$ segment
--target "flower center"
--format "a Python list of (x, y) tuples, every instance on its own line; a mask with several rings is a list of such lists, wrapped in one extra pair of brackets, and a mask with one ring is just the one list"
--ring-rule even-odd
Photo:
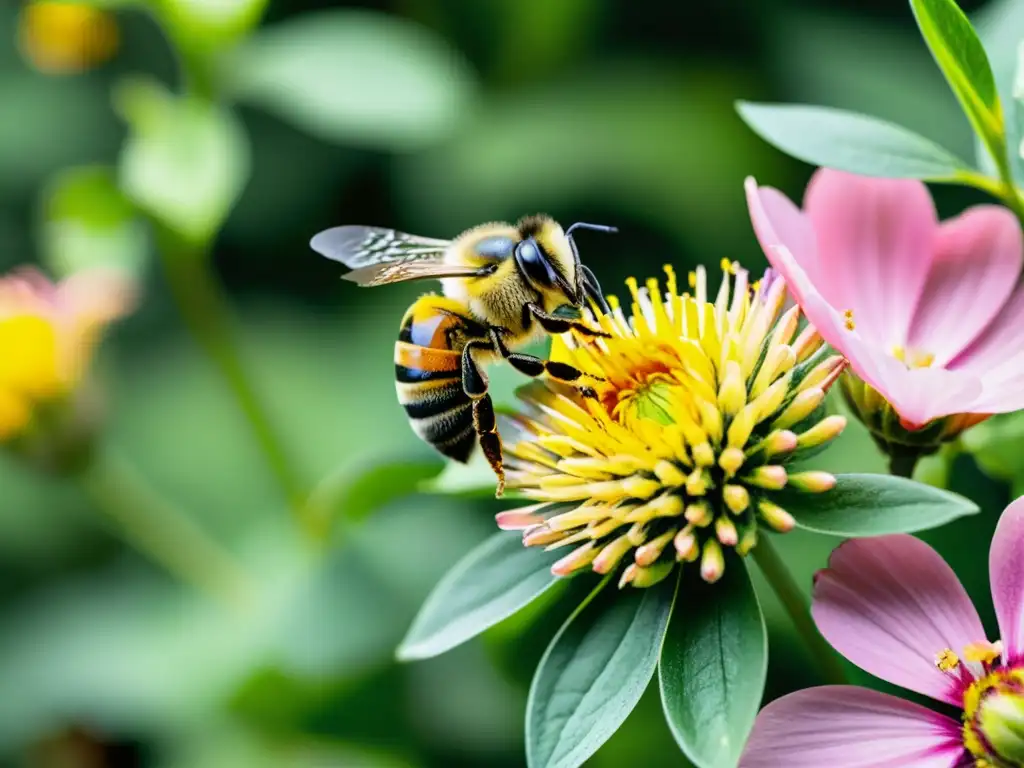
[(642, 418), (651, 419), (663, 426), (675, 423), (671, 413), (673, 397), (672, 391), (674, 387), (668, 374), (659, 372), (650, 375), (634, 389), (621, 389), (616, 394), (617, 403), (611, 410), (612, 416), (624, 422), (631, 418)]
[(500, 527), (523, 530), (526, 545), (566, 549), (566, 555), (551, 568), (556, 575), (569, 576), (585, 568), (601, 574), (621, 573), (619, 584), (646, 588), (667, 577), (678, 563), (699, 561), (702, 578), (711, 583), (723, 574), (726, 547), (744, 554), (755, 545), (760, 525), (784, 533), (796, 524), (792, 516), (773, 499), (774, 491), (821, 493), (830, 489), (836, 480), (824, 472), (788, 472), (784, 465), (804, 449), (812, 450), (839, 435), (846, 419), (821, 413), (825, 392), (841, 373), (846, 361), (830, 352), (812, 327), (801, 329), (798, 307), (784, 311), (785, 284), (770, 277), (752, 289), (746, 272), (727, 261), (722, 286), (714, 300), (709, 297), (703, 268), (690, 276), (691, 293), (678, 293), (674, 271), (667, 267), (665, 289), (653, 278), (643, 286), (628, 279), (631, 313), (609, 295), (610, 313), (591, 318), (608, 336), (592, 340), (567, 335), (554, 339), (551, 356), (594, 376), (595, 399), (538, 382), (520, 392), (528, 408), (503, 429), (508, 483), (539, 504), (499, 515)]
[(895, 345), (891, 351), (891, 355), (898, 360), (906, 365), (908, 369), (921, 368), (926, 368), (931, 366), (935, 359), (935, 354), (919, 350), (906, 348), (900, 345)]
[(1000, 668), (992, 671), (972, 683), (964, 693), (963, 737), (965, 747), (975, 759), (977, 768), (1021, 768), (1024, 764), (1024, 668)]

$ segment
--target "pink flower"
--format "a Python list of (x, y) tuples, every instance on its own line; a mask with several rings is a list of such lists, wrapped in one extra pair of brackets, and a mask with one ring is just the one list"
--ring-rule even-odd
[(756, 234), (769, 261), (782, 274), (808, 318), (831, 345), (849, 359), (853, 371), (892, 405), (906, 428), (917, 429), (940, 417), (956, 414), (978, 414), (965, 425), (991, 414), (1024, 409), (1024, 290), (1016, 289), (1024, 258), (1021, 229), (1014, 215), (1002, 207), (981, 204), (940, 225), (928, 189), (918, 181), (865, 178), (823, 168), (815, 174), (806, 191), (803, 212), (776, 189), (758, 186), (751, 177), (746, 182), (748, 205)]
[(953, 571), (932, 548), (911, 536), (899, 535), (849, 541), (835, 550), (827, 569), (817, 574), (811, 611), (822, 635), (850, 661), (879, 678), (961, 709), (962, 720), (871, 690), (849, 686), (829, 686), (799, 691), (773, 702), (760, 713), (742, 759), (740, 768), (867, 768), (874, 765), (895, 768), (953, 768), (957, 766), (1020, 766), (1024, 753), (1024, 497), (1011, 504), (1002, 515), (990, 551), (990, 579), (1002, 642), (988, 643), (977, 612)]

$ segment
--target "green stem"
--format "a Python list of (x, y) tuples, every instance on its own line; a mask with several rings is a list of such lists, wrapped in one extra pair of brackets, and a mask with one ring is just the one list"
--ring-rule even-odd
[(160, 250), (164, 268), (172, 294), (189, 329), (200, 345), (219, 370), (248, 422), (271, 470), (296, 518), (305, 530), (311, 529), (305, 511), (306, 495), (303, 482), (290, 460), (258, 394), (252, 385), (234, 340), (226, 301), (215, 278), (211, 273), (207, 254), (169, 234)]
[(810, 614), (806, 597), (793, 578), (788, 568), (778, 553), (769, 536), (761, 536), (753, 550), (754, 559), (786, 611), (809, 652), (817, 663), (826, 682), (830, 684), (847, 684), (846, 674), (841, 663), (833, 650), (818, 631)]
[[(1000, 189), (995, 194), (1006, 202), (1011, 209), (1024, 225), (1024, 204), (1017, 189), (1007, 151), (1005, 130), (1001, 125), (998, 134), (999, 141), (989, 141), (990, 133), (982, 131), (978, 132), (995, 163), (999, 175)], [(1012, 151), (1018, 151), (1015, 147)]]
[(890, 455), (889, 466), (890, 475), (907, 478), (912, 478), (920, 454), (897, 452)]
[(119, 456), (108, 450), (97, 452), (74, 477), (95, 505), (113, 523), (126, 541), (180, 580), (233, 607), (244, 605), (250, 597), (248, 579), (233, 557), (191, 520), (180, 512), (155, 491), (134, 468)]

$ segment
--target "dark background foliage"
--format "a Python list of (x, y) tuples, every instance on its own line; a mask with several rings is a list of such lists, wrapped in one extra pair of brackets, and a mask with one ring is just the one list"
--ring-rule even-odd
[[(611, 0), (405, 0), (357, 3), (272, 0), (255, 35), (312, 14), (367, 9), (390, 23), (366, 28), (361, 47), (390, 51), (393, 23), (421, 27), (454, 68), (423, 69), (424, 82), (456, 106), (440, 125), (390, 125), (385, 107), (417, 95), (375, 86), (375, 72), (308, 71), (317, 88), (345, 79), (353, 99), (371, 105), (379, 123), (355, 132), (342, 121), (314, 135), (272, 109), (242, 100), (237, 112), (251, 145), (251, 175), (212, 250), (213, 266), (240, 310), (236, 325), (245, 358), (307, 483), (335, 473), (343, 477), (395, 456), (430, 459), (407, 427), (391, 388), (391, 345), (402, 310), (418, 293), (417, 285), (362, 292), (338, 280), (339, 268), (308, 250), (308, 237), (331, 224), (365, 222), (443, 238), (474, 224), (544, 210), (560, 220), (616, 224), (621, 235), (581, 234), (582, 254), (612, 293), (627, 275), (648, 276), (670, 261), (680, 270), (730, 257), (758, 270), (764, 263), (749, 226), (741, 186), (748, 173), (798, 198), (811, 169), (783, 156), (750, 133), (732, 109), (735, 99), (811, 102), (857, 109), (894, 120), (970, 157), (971, 132), (918, 35), (907, 4), (890, 0), (727, 0), (697, 3)], [(314, 550), (301, 540), (228, 391), (183, 328), (144, 227), (127, 248), (146, 286), (143, 305), (113, 335), (96, 373), (107, 391), (111, 437), (154, 483), (231, 548), (259, 578), (259, 608), (233, 612), (187, 592), (111, 536), (75, 486), (30, 472), (8, 459), (0, 467), (0, 751), (12, 765), (226, 768), (237, 766), (522, 766), (522, 719), (530, 673), (579, 585), (438, 660), (398, 667), (391, 652), (432, 583), (491, 528), (495, 502), (415, 494), (390, 504), (362, 522), (343, 524), (331, 545)], [(179, 83), (175, 57), (152, 17), (133, 8), (114, 10), (122, 42), (116, 57), (86, 73), (56, 76), (37, 72), (15, 46), (20, 5), (6, 0), (0, 17), (0, 267), (59, 261), (46, 197), (59, 173), (73, 165), (116, 165), (126, 132), (110, 94), (125, 75), (149, 74), (173, 88)], [(1009, 491), (961, 456), (952, 486), (983, 504), (982, 517), (929, 534), (969, 585), (988, 622), (987, 541)], [(595, 766), (684, 764), (650, 695), (591, 764)], [(769, 696), (818, 681), (771, 595), (762, 594), (773, 635)], [(831, 469), (881, 471), (884, 465), (867, 436), (854, 425), (822, 462)], [(806, 585), (835, 541), (793, 534), (783, 551)], [(946, 187), (935, 192), (946, 216), (983, 197), (979, 193)], [(1016, 442), (1011, 424), (991, 451), (997, 458)], [(497, 371), (497, 388), (507, 400), (516, 375)]]

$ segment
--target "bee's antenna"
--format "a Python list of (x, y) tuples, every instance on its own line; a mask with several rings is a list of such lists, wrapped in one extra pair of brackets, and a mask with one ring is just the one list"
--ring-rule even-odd
[(617, 233), (618, 231), (617, 227), (612, 226), (595, 224), (583, 222), (577, 222), (568, 227), (565, 231), (566, 236), (570, 236), (573, 231), (578, 228), (610, 233)]

